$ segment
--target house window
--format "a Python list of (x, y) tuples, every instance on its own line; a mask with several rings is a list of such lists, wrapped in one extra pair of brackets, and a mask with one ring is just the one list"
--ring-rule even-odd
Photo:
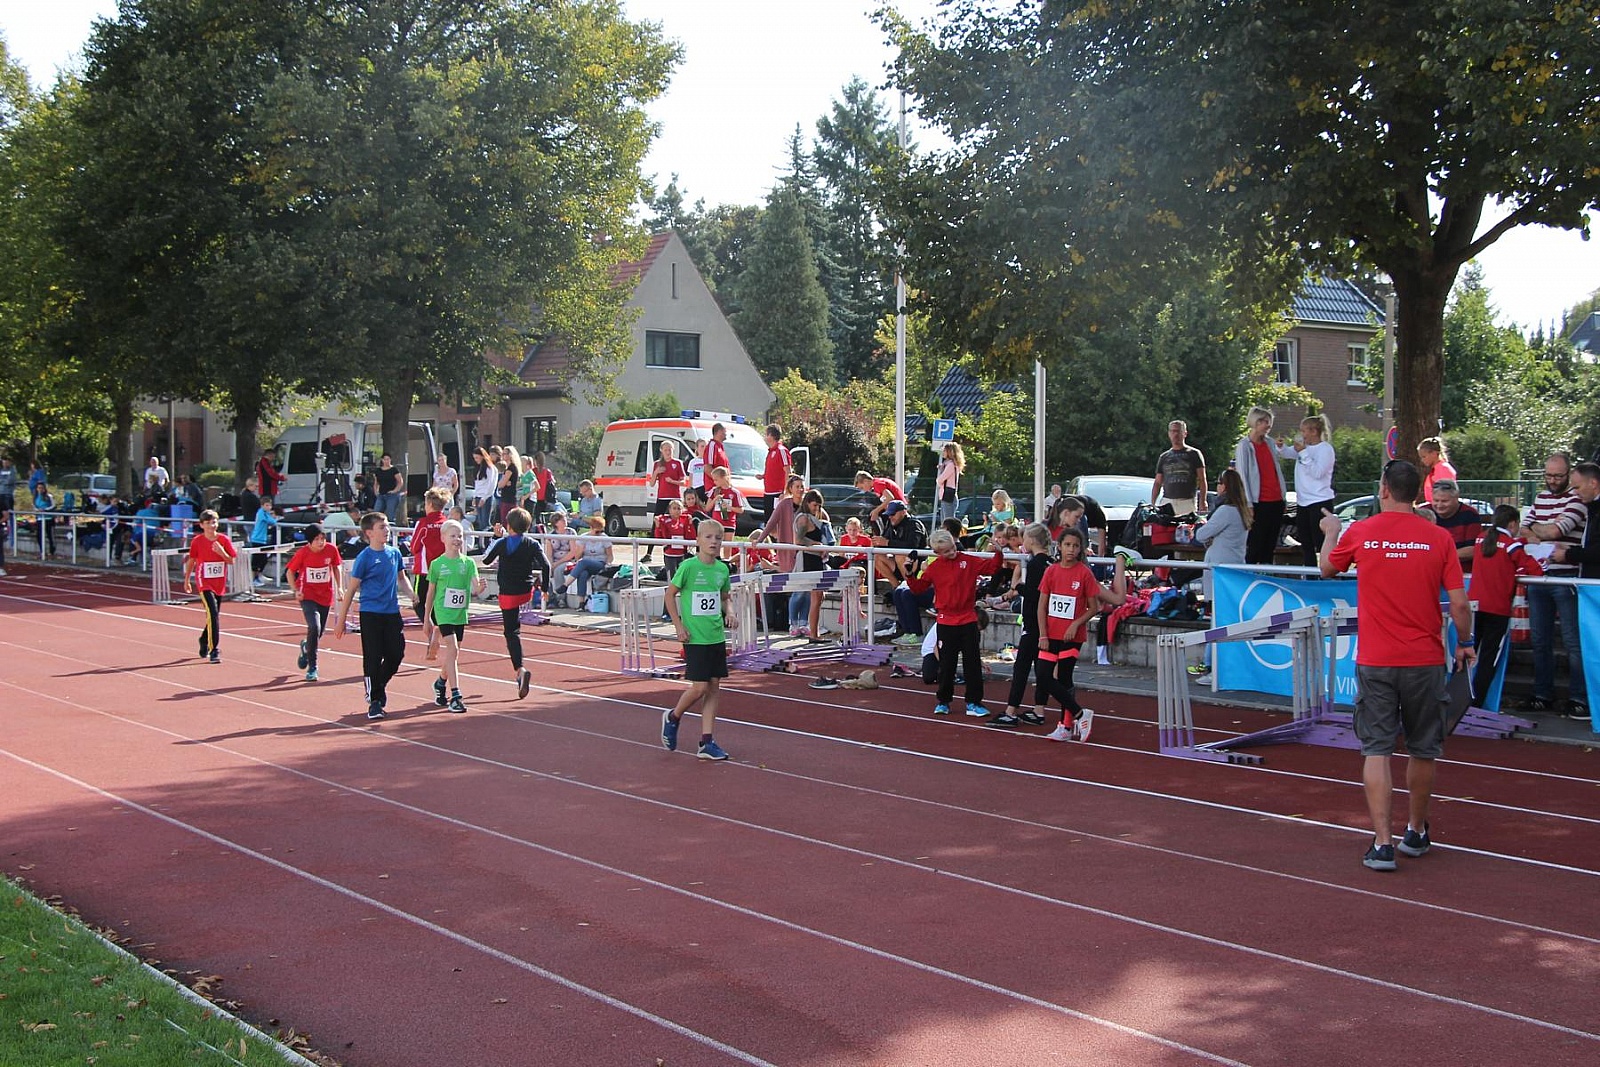
[(700, 369), (700, 335), (647, 331), (646, 336), (646, 366), (651, 367)]
[(1364, 386), (1366, 382), (1365, 373), (1368, 365), (1369, 351), (1369, 346), (1364, 344), (1349, 344), (1347, 348), (1348, 358), (1347, 384), (1354, 386)]
[(1273, 358), (1273, 379), (1275, 383), (1292, 385), (1298, 383), (1298, 355), (1297, 342), (1292, 339), (1277, 342)]
[(556, 419), (552, 417), (529, 417), (524, 419), (525, 427), (525, 455), (542, 452), (548, 455), (554, 452), (556, 445)]

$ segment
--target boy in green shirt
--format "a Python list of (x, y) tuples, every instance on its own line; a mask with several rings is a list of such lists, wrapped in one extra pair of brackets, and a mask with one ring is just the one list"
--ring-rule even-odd
[(723, 525), (709, 518), (699, 523), (696, 530), (697, 554), (682, 561), (669, 583), (678, 593), (666, 598), (666, 606), (685, 653), (685, 678), (692, 683), (672, 709), (663, 713), (661, 739), (666, 750), (675, 751), (681, 717), (698, 704), (703, 729), (698, 750), (699, 759), (719, 761), (730, 757), (712, 738), (721, 679), (728, 676), (726, 634), (729, 611), (730, 572), (728, 565), (719, 558), (723, 535)]
[[(460, 643), (464, 636), (471, 596), (482, 593), (487, 583), (478, 575), (476, 561), (463, 554), (464, 528), (457, 520), (446, 520), (440, 529), (445, 551), (430, 563), (427, 574), (428, 586), (424, 617), (434, 619), (444, 652), (441, 675), (434, 683), (435, 704), (455, 714), (467, 711), (460, 692), (457, 666)], [(447, 685), (450, 695), (446, 700)]]

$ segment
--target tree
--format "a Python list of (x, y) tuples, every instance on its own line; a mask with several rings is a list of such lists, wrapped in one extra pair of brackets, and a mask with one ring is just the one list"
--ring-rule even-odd
[(1468, 265), (1453, 295), (1444, 320), (1444, 356), (1445, 378), (1442, 389), (1441, 417), (1446, 428), (1460, 428), (1467, 424), (1471, 408), (1470, 395), (1474, 387), (1513, 372), (1527, 362), (1527, 346), (1517, 329), (1495, 325), (1495, 310), (1490, 302), (1481, 267), (1474, 263)]
[(798, 370), (791, 369), (786, 376), (772, 385), (776, 397), (771, 419), (783, 428), (786, 442), (790, 447), (808, 447), (811, 481), (821, 481), (831, 477), (847, 480), (856, 470), (875, 470), (879, 459), (879, 420), (858, 390), (829, 391), (804, 378)]
[(818, 277), (811, 239), (807, 231), (799, 198), (791, 187), (782, 184), (771, 193), (737, 290), (741, 308), (732, 323), (757, 369), (767, 381), (781, 379), (791, 368), (798, 369), (810, 380), (828, 387), (836, 380), (832, 349), (828, 336), (828, 302)]
[[(1233, 246), (1243, 302), (1265, 299), (1286, 281), (1284, 260), (1340, 272), (1362, 262), (1389, 275), (1398, 294), (1397, 392), (1403, 454), (1436, 425), (1443, 377), (1443, 314), (1458, 269), (1516, 225), (1582, 228), (1600, 193), (1592, 152), (1600, 111), (1591, 76), (1600, 52), (1593, 4), (1509, 5), (1498, 0), (1443, 0), (1427, 4), (1286, 4), (1264, 0), (1024, 0), (998, 12), (985, 0), (953, 0), (936, 35), (918, 33), (892, 14), (884, 20), (900, 41), (899, 79), (921, 97), (921, 114), (950, 132), (955, 148), (914, 167), (899, 191), (913, 211), (908, 233), (927, 235), (948, 321), (965, 305), (970, 335), (1014, 363), (1066, 327), (1082, 332), (1122, 295), (1146, 293), (1175, 252)], [(1484, 227), (1484, 207), (1493, 198), (1507, 207), (1505, 218)], [(1029, 295), (1043, 305), (1036, 313), (1018, 309)]]

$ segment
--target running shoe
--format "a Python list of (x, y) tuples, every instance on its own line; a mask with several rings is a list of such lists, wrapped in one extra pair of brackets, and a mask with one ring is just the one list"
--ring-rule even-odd
[(1192, 677), (1204, 677), (1210, 673), (1211, 667), (1207, 664), (1198, 663), (1187, 666), (1187, 674)]
[(1004, 714), (1001, 714), (990, 720), (987, 725), (998, 727), (1011, 728), (1019, 726), (1021, 721), (1018, 717)]
[(444, 708), (448, 704), (446, 683), (443, 677), (439, 677), (433, 682), (434, 696), (434, 702), (437, 707)]
[(669, 751), (676, 751), (680, 723), (672, 719), (670, 710), (663, 712), (662, 718), (661, 735), (662, 744)]
[(977, 718), (987, 718), (990, 714), (987, 709), (981, 702), (975, 703), (969, 701), (966, 706), (965, 712), (967, 716)]
[(1047, 740), (1062, 742), (1073, 740), (1075, 736), (1074, 728), (1067, 725), (1064, 722), (1056, 727), (1051, 733), (1045, 735)]
[(941, 703), (936, 705), (933, 714), (940, 716), (947, 716), (951, 714), (951, 707), (947, 704)]
[(905, 647), (920, 646), (924, 639), (921, 635), (912, 633), (905, 633), (897, 636), (893, 639), (893, 644), (900, 647)]
[(1402, 853), (1410, 857), (1419, 857), (1427, 853), (1431, 848), (1431, 839), (1429, 831), (1429, 826), (1426, 822), (1421, 833), (1408, 826), (1403, 837), (1396, 847)]
[(841, 686), (838, 680), (824, 676), (819, 676), (810, 683), (810, 688), (822, 690), (837, 689)]
[(697, 755), (699, 759), (710, 761), (724, 761), (730, 759), (729, 754), (725, 751), (712, 739), (699, 745)]
[(371, 702), (368, 706), (366, 717), (369, 721), (376, 721), (386, 719), (386, 713), (379, 703), (375, 702)]
[(459, 691), (452, 693), (447, 705), (447, 710), (452, 713), (465, 713), (467, 708)]
[(531, 680), (531, 673), (525, 668), (521, 668), (518, 673), (517, 688), (518, 700), (525, 699), (529, 691)]
[(221, 664), (220, 655), (218, 651), (212, 650), (208, 657), (208, 662), (211, 664)]
[(1565, 717), (1572, 720), (1589, 721), (1591, 717), (1589, 708), (1586, 703), (1576, 700), (1569, 700), (1565, 706)]
[(312, 667), (307, 669), (305, 676), (305, 680), (309, 682), (314, 682), (319, 680), (317, 668)]
[(307, 652), (307, 644), (305, 640), (302, 640), (299, 645), (299, 652), (297, 660), (297, 668), (303, 670), (307, 668), (309, 658)]
[(1018, 717), (1023, 723), (1031, 725), (1045, 725), (1046, 719), (1036, 711), (1030, 710), (1019, 713)]
[(1077, 715), (1074, 732), (1074, 739), (1080, 742), (1088, 742), (1090, 735), (1094, 714), (1092, 710), (1085, 708)]
[(1381, 845), (1373, 844), (1367, 851), (1363, 859), (1363, 865), (1369, 869), (1380, 871), (1392, 871), (1397, 868), (1394, 845), (1389, 844)]

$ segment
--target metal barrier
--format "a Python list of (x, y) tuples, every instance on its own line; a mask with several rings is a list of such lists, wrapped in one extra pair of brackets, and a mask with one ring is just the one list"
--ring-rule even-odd
[(151, 578), (151, 598), (153, 603), (167, 605), (192, 602), (199, 598), (187, 594), (180, 598), (173, 596), (170, 568), (172, 562), (186, 556), (187, 549), (155, 549), (151, 554), (156, 557), (150, 568)]

